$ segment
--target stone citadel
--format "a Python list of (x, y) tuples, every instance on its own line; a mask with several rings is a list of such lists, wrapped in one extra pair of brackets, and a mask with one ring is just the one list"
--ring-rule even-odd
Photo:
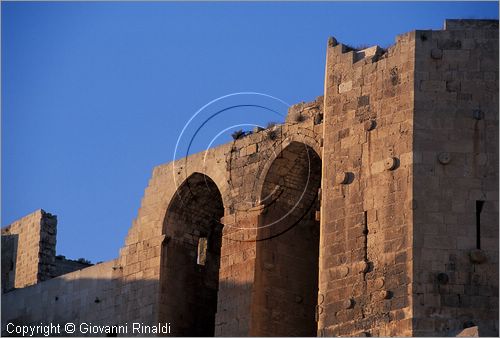
[[(498, 335), (498, 259), (499, 255), (498, 210), (498, 97), (498, 20), (446, 20), (443, 30), (418, 30), (397, 36), (395, 44), (385, 50), (377, 46), (357, 50), (329, 38), (327, 48), (324, 93), (314, 101), (291, 106), (284, 124), (237, 137), (234, 141), (154, 168), (137, 214), (116, 260), (93, 265), (55, 255), (57, 218), (41, 209), (2, 229), (2, 335), (9, 335), (7, 324), (65, 323), (107, 325), (170, 323), (172, 336), (413, 336)], [(132, 335), (114, 332), (107, 335)]]

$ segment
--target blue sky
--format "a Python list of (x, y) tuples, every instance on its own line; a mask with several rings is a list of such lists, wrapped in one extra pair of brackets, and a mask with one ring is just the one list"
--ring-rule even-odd
[[(160, 2), (16, 3), (2, 2), (2, 227), (40, 207), (59, 216), (57, 252), (71, 258), (85, 257), (94, 262), (115, 258), (135, 217), (154, 166), (171, 161), (179, 134), (192, 115), (208, 102), (224, 95), (244, 91), (265, 93), (291, 104), (311, 100), (322, 94), (326, 43), (329, 35), (353, 46), (378, 44), (386, 47), (393, 43), (396, 35), (417, 29), (441, 29), (445, 18), (498, 18), (498, 2), (446, 3), (348, 3), (332, 2), (310, 3), (178, 3)], [(277, 113), (255, 107), (245, 107), (228, 111), (207, 123), (192, 144), (191, 152), (203, 150), (219, 131), (238, 123), (259, 124), (282, 120), (287, 108), (282, 102), (263, 96), (246, 95), (226, 98), (207, 108), (188, 127), (177, 157), (183, 155), (196, 127), (217, 111), (235, 104), (263, 105)], [(214, 145), (230, 141), (231, 128), (214, 141)]]

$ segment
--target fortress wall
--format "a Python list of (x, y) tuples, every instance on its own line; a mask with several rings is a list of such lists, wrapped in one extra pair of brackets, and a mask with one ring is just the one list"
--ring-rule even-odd
[(12, 259), (11, 263), (4, 266), (10, 271), (2, 271), (2, 276), (3, 290), (7, 291), (13, 288), (21, 288), (35, 284), (40, 281), (50, 279), (54, 273), (57, 218), (41, 210), (37, 210), (6, 227), (2, 229), (2, 243), (8, 245), (9, 249), (9, 255)]
[[(194, 154), (186, 158), (155, 167), (151, 178), (145, 191), (137, 217), (133, 222), (126, 239), (124, 247), (120, 251), (119, 264), (123, 267), (122, 288), (128, 289), (136, 285), (141, 288), (140, 292), (156, 299), (151, 310), (151, 316), (145, 319), (146, 323), (166, 322), (164, 309), (167, 304), (176, 305), (168, 302), (165, 294), (165, 290), (160, 288), (161, 270), (162, 266), (166, 265), (166, 253), (167, 237), (164, 231), (164, 222), (167, 215), (167, 209), (179, 186), (194, 173), (203, 173), (210, 177), (220, 189), (224, 199), (228, 196), (224, 172), (225, 167), (222, 162), (227, 144), (216, 148), (210, 149), (206, 152)], [(123, 302), (130, 304), (126, 311), (120, 314), (122, 321), (132, 321), (144, 320), (140, 314), (141, 304), (134, 301), (135, 294), (122, 293)], [(136, 282), (144, 279), (154, 281), (142, 286)], [(176, 323), (172, 323), (174, 330)]]
[(259, 222), (257, 249), (257, 261), (254, 285), (255, 294), (252, 308), (254, 312), (252, 324), (255, 336), (286, 336), (290, 335), (307, 336), (316, 335), (317, 324), (315, 317), (319, 263), (319, 236), (320, 228), (317, 213), (319, 209), (319, 188), (321, 184), (321, 156), (310, 147), (295, 141), (287, 146), (273, 162), (266, 174), (261, 196), (262, 209)]
[(413, 119), (413, 89), (415, 42), (415, 32), (397, 36), (396, 43), (386, 51), (373, 47), (360, 51), (352, 50), (331, 38), (328, 45), (325, 78), (325, 103), (321, 223), (320, 269), (318, 306), (319, 318), (318, 335), (400, 335), (412, 335), (412, 253)]
[[(220, 191), (224, 206), (224, 235), (222, 241), (220, 266), (218, 308), (215, 333), (219, 335), (250, 334), (255, 313), (252, 309), (256, 263), (256, 228), (259, 224), (262, 211), (259, 198), (267, 170), (283, 149), (293, 142), (300, 142), (308, 145), (320, 153), (322, 126), (316, 116), (321, 113), (322, 97), (318, 101), (300, 104), (291, 108), (295, 112), (303, 112), (304, 118), (299, 121), (261, 131), (202, 153), (193, 154), (187, 158), (156, 167), (145, 191), (137, 217), (133, 222), (119, 256), (116, 260), (100, 264), (54, 278), (45, 282), (7, 293), (2, 303), (8, 311), (3, 311), (3, 322), (34, 323), (43, 319), (56, 323), (83, 321), (92, 321), (96, 324), (112, 323), (141, 322), (148, 324), (170, 320), (165, 315), (165, 306), (175, 306), (162, 287), (162, 268), (167, 264), (168, 258), (166, 254), (167, 238), (165, 230), (170, 225), (165, 222), (168, 215), (167, 210), (181, 184), (195, 173), (202, 173), (214, 181)], [(39, 216), (30, 215), (19, 221), (25, 224)], [(94, 301), (101, 296), (107, 299), (103, 305)], [(76, 310), (83, 306), (81, 313)], [(24, 299), (20, 304), (17, 299)], [(40, 307), (37, 302), (45, 305)]]
[[(258, 246), (259, 232), (257, 228), (265, 225), (265, 214), (269, 211), (262, 198), (266, 177), (273, 163), (281, 157), (282, 151), (295, 142), (307, 145), (319, 154), (321, 153), (321, 143), (322, 121), (318, 117), (322, 112), (322, 97), (312, 102), (299, 104), (291, 107), (285, 124), (257, 132), (233, 143), (231, 152), (226, 154), (227, 167), (226, 172), (231, 189), (231, 199), (224, 218), (224, 230), (222, 248), (219, 296), (219, 304), (216, 323), (216, 335), (261, 335), (270, 334), (262, 329), (271, 319), (270, 312), (273, 306), (271, 302), (261, 303), (262, 292), (267, 289), (260, 282), (259, 276), (271, 273), (268, 269), (264, 270), (264, 257)], [(273, 272), (280, 281), (288, 277), (277, 262)], [(275, 325), (274, 335), (286, 335), (286, 332), (279, 331)], [(299, 119), (288, 119), (295, 113), (299, 113), (303, 116)], [(284, 296), (282, 302), (287, 301)]]
[[(246, 335), (251, 329), (251, 308), (256, 255), (255, 242), (255, 228), (260, 221), (259, 196), (263, 183), (265, 174), (272, 162), (286, 146), (295, 141), (307, 144), (320, 153), (322, 126), (316, 116), (321, 112), (322, 98), (317, 101), (292, 107), (295, 112), (301, 112), (305, 116), (298, 121), (258, 132), (205, 152), (191, 155), (187, 158), (156, 167), (145, 193), (138, 215), (127, 237), (125, 247), (121, 250), (120, 261), (123, 268), (124, 285), (129, 280), (154, 277), (161, 280), (161, 272), (167, 261), (166, 253), (165, 220), (168, 215), (167, 209), (179, 186), (194, 173), (202, 173), (212, 179), (219, 189), (224, 205), (223, 232), (220, 263), (218, 308), (215, 331), (217, 335), (237, 334)], [(155, 316), (161, 321), (167, 320), (165, 308), (174, 305), (169, 303), (168, 297), (160, 285), (148, 285), (148, 292), (160, 294), (161, 301), (154, 309)], [(137, 312), (132, 308), (126, 316), (127, 320), (132, 320)], [(239, 316), (233, 316), (236, 310)]]
[[(120, 269), (112, 269), (116, 264), (115, 260), (104, 263), (99, 264), (45, 281), (41, 283), (6, 293), (2, 295), (2, 335), (6, 334), (6, 324), (10, 322), (21, 325), (37, 324), (41, 323), (48, 324), (59, 324), (63, 325), (68, 322), (78, 325), (83, 322), (104, 325), (119, 324), (119, 313), (129, 306), (122, 302), (118, 278), (121, 273)], [(151, 311), (152, 305), (144, 307), (140, 314), (146, 319), (150, 314), (146, 311)], [(141, 295), (137, 295), (137, 301), (141, 303), (148, 302)], [(147, 283), (147, 281), (140, 281), (140, 283)], [(133, 289), (128, 290), (131, 294)], [(153, 299), (148, 299), (152, 303)]]
[[(140, 206), (117, 259), (38, 283), (54, 275), (55, 220), (40, 210), (22, 219), (2, 233), (6, 256), (15, 257), (15, 290), (2, 295), (2, 322), (33, 323), (43, 320), (57, 322), (74, 321), (106, 324), (171, 322), (173, 332), (184, 334), (213, 333), (218, 336), (273, 335), (284, 336), (316, 328), (318, 335), (449, 335), (470, 319), (489, 333), (498, 335), (498, 258), (498, 23), (470, 21), (447, 21), (447, 31), (415, 31), (397, 37), (396, 44), (385, 51), (375, 46), (357, 52), (331, 39), (327, 51), (324, 97), (290, 107), (285, 124), (261, 130), (215, 148), (155, 167)], [(289, 219), (271, 229), (265, 225), (282, 214), (303, 189), (305, 173), (304, 148), (316, 152), (314, 175), (321, 176), (321, 191), (308, 190), (304, 202), (313, 202), (298, 224)], [(200, 238), (214, 238), (210, 228), (221, 226), (220, 251), (206, 250), (208, 266), (198, 264)], [(319, 277), (311, 270), (301, 274), (300, 264), (315, 264), (317, 258), (299, 250), (306, 236), (312, 252), (319, 243)], [(310, 297), (313, 278), (320, 279), (315, 319)], [(217, 306), (214, 297), (213, 261), (219, 263)], [(185, 311), (196, 305), (196, 299), (203, 299), (203, 311)], [(439, 157), (442, 152), (448, 152), (449, 163), (441, 165)], [(190, 324), (201, 318), (211, 323), (205, 327)], [(286, 322), (286, 311), (294, 311), (293, 323)], [(1, 282), (12, 283), (12, 273), (6, 273)], [(474, 249), (475, 237), (480, 232), (480, 250)], [(285, 235), (266, 240), (286, 229)], [(320, 239), (314, 236), (320, 221)], [(197, 314), (184, 320), (184, 312)], [(267, 202), (266, 196), (276, 197), (273, 203)], [(179, 199), (190, 203), (185, 209)], [(479, 216), (480, 227), (474, 224)]]
[(453, 335), (468, 326), (478, 325), (480, 335), (494, 336), (498, 335), (498, 171), (498, 75), (498, 21), (478, 20), (447, 20), (443, 31), (416, 31), (415, 100), (415, 118), (414, 125), (415, 177), (413, 192), (416, 203), (414, 214), (414, 334), (421, 336), (430, 335)]

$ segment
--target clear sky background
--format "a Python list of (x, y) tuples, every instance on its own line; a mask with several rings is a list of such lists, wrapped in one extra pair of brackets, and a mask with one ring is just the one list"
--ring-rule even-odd
[[(226, 94), (243, 91), (259, 92), (274, 96), (290, 104), (312, 100), (323, 93), (325, 52), (328, 36), (334, 36), (341, 42), (355, 46), (376, 44), (386, 47), (394, 43), (395, 36), (416, 29), (441, 29), (445, 18), (498, 18), (498, 3), (460, 2), (427, 3), (341, 3), (337, 2), (307, 3), (101, 3), (20, 3), (2, 2), (2, 106), (2, 227), (39, 208), (58, 215), (57, 253), (72, 258), (84, 257), (94, 262), (116, 258), (135, 216), (154, 166), (172, 161), (178, 135), (193, 113), (210, 101)], [(284, 120), (279, 115), (254, 107), (229, 110), (206, 125), (193, 143), (192, 152), (201, 151), (219, 131), (236, 123), (261, 123)], [(204, 121), (204, 117), (233, 104), (256, 104), (268, 107), (282, 115), (286, 114), (286, 105), (266, 97), (247, 96), (229, 98), (205, 109), (198, 120), (187, 129), (192, 131)], [(229, 130), (216, 140), (214, 145), (231, 141)], [(181, 157), (187, 148), (189, 137), (181, 140)]]

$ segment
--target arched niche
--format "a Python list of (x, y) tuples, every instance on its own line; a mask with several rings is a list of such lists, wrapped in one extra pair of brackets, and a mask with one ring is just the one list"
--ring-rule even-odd
[(253, 309), (253, 334), (265, 336), (317, 336), (316, 313), (319, 264), (319, 222), (316, 218), (316, 213), (319, 209), (318, 191), (321, 185), (321, 159), (314, 149), (303, 143), (291, 142), (277, 156), (267, 170), (260, 194), (260, 201), (264, 208), (261, 216), (257, 233), (257, 257)]
[(215, 328), (215, 317), (217, 310), (217, 298), (219, 278), (220, 257), (223, 225), (219, 222), (224, 213), (224, 208), (221, 194), (217, 186), (211, 178), (201, 173), (193, 173), (181, 184), (172, 198), (167, 210), (163, 226), (163, 233), (166, 237), (162, 250), (162, 259), (160, 277), (160, 321), (171, 323), (171, 335), (182, 336), (213, 336)]

